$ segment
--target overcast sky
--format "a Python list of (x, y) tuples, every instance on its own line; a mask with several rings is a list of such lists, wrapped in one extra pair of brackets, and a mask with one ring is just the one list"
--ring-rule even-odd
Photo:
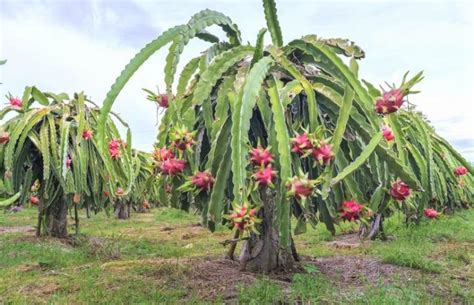
[[(108, 89), (125, 65), (141, 47), (171, 26), (185, 23), (192, 14), (206, 8), (220, 11), (232, 18), (242, 31), (244, 41), (254, 42), (257, 32), (266, 25), (260, 0), (169, 1), (109, 0), (60, 1), (56, 0), (0, 0), (0, 59), (8, 59), (8, 63), (0, 68), (0, 93), (2, 97), (8, 92), (20, 96), (25, 85), (35, 85), (45, 91), (73, 93), (84, 90), (95, 102), (102, 103)], [(277, 4), (284, 40), (288, 41), (312, 33), (328, 38), (333, 37), (351, 38), (366, 51), (366, 57), (360, 64), (360, 76), (374, 83), (399, 82), (405, 71), (425, 71), (425, 79), (417, 88), (423, 92), (410, 98), (429, 118), (441, 135), (445, 137), (469, 159), (474, 162), (473, 43), (473, 3), (469, 1), (280, 1)], [(166, 48), (146, 64), (132, 79), (120, 95), (113, 108), (130, 124), (134, 137), (134, 147), (150, 151), (155, 138), (157, 119), (156, 107), (146, 100), (142, 88), (163, 88), (163, 68)], [(180, 60), (185, 62), (206, 47), (206, 43), (193, 39)], [(219, 29), (210, 28), (215, 34)]]

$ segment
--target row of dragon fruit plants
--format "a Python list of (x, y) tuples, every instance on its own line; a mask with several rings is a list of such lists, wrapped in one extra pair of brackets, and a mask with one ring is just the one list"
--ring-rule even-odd
[[(2, 119), (9, 110), (17, 113), (1, 126), (0, 169), (3, 174), (2, 191), (7, 198), (0, 205), (30, 203), (39, 207), (37, 235), (67, 236), (67, 212), (73, 209), (78, 230), (78, 209), (85, 209), (87, 213), (114, 210), (119, 218), (128, 218), (131, 208), (141, 211), (148, 209), (151, 204), (201, 212), (203, 225), (214, 231), (217, 225), (226, 225), (233, 231), (227, 256), (233, 259), (237, 243), (242, 242), (240, 261), (242, 269), (265, 272), (290, 267), (299, 259), (292, 235), (302, 233), (321, 222), (334, 234), (340, 221), (359, 222), (361, 238), (384, 238), (383, 221), (397, 210), (405, 215), (407, 222), (419, 223), (423, 218), (433, 219), (471, 205), (474, 191), (473, 168), (448, 142), (436, 133), (425, 117), (407, 102), (408, 96), (417, 93), (413, 88), (424, 77), (419, 73), (409, 79), (404, 74), (401, 84), (378, 88), (358, 77), (359, 61), (365, 57), (364, 50), (347, 39), (325, 39), (309, 34), (284, 45), (274, 0), (262, 0), (267, 27), (260, 30), (254, 45), (243, 44), (238, 26), (228, 17), (216, 11), (204, 10), (192, 16), (188, 23), (168, 29), (137, 53), (113, 84), (100, 108), (81, 93), (72, 96), (42, 92), (35, 87), (27, 87), (22, 98), (8, 96), (9, 104), (1, 113)], [(170, 44), (164, 71), (166, 88), (163, 93), (146, 90), (147, 98), (163, 110), (154, 151), (150, 154), (132, 149), (132, 136), (127, 124), (111, 110), (115, 100), (128, 81), (150, 56)], [(187, 63), (176, 81), (176, 72), (183, 49), (194, 37), (209, 42), (210, 46)], [(205, 29), (215, 24), (226, 33), (227, 41), (222, 41)], [(116, 124), (123, 124), (127, 130), (126, 140), (121, 140)], [(263, 45), (268, 31), (272, 44)]]

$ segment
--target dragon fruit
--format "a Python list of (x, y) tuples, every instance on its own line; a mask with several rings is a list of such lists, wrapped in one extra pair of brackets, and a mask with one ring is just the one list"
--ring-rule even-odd
[(253, 176), (255, 180), (256, 180), (258, 185), (263, 186), (269, 186), (267, 185), (273, 186), (272, 180), (276, 177), (277, 173), (277, 172), (273, 170), (273, 169), (270, 165), (266, 167), (258, 169), (256, 173)]
[(167, 94), (161, 94), (156, 97), (156, 100), (159, 106), (164, 108), (168, 108), (169, 104), (169, 99)]
[(91, 130), (87, 129), (85, 129), (82, 133), (82, 138), (87, 141), (90, 141), (88, 140), (92, 139), (93, 133)]
[(32, 205), (38, 205), (40, 200), (39, 199), (37, 196), (30, 196), (29, 200)]
[(214, 178), (210, 172), (206, 171), (202, 172), (197, 172), (191, 179), (192, 184), (194, 185), (201, 190), (209, 190), (215, 182)]
[(395, 138), (394, 133), (393, 135), (392, 129), (387, 125), (383, 125), (381, 129), (384, 139), (388, 142), (393, 141)]
[(258, 145), (256, 148), (252, 148), (250, 151), (250, 158), (254, 166), (266, 166), (273, 162), (273, 157), (268, 146), (265, 150), (262, 146)]
[(261, 219), (257, 218), (258, 208), (251, 208), (249, 203), (245, 202), (242, 206), (234, 206), (234, 209), (229, 215), (225, 216), (229, 221), (232, 227), (237, 230), (242, 232), (246, 230), (248, 231), (253, 230), (251, 231), (257, 232), (255, 228), (255, 224), (261, 223)]
[(161, 162), (160, 166), (160, 170), (163, 175), (170, 175), (172, 176), (183, 172), (187, 164), (185, 160), (177, 159), (172, 158), (174, 159), (169, 159), (162, 162)]
[(355, 201), (347, 201), (343, 202), (342, 207), (341, 219), (346, 220), (351, 222), (359, 219), (360, 215), (364, 208), (364, 206), (360, 204)]
[(457, 176), (462, 176), (467, 174), (468, 172), (467, 168), (463, 166), (459, 166), (454, 169), (454, 174)]
[(171, 149), (168, 149), (165, 147), (161, 148), (156, 148), (154, 151), (153, 156), (156, 161), (159, 162), (165, 161), (171, 159), (175, 157)]
[(397, 111), (402, 105), (404, 101), (403, 99), (405, 95), (404, 94), (401, 89), (393, 89), (387, 92), (384, 92), (382, 96), (376, 99), (375, 107), (375, 111), (380, 114), (389, 114)]
[(392, 184), (390, 192), (391, 195), (395, 200), (402, 201), (406, 200), (410, 195), (411, 194), (411, 190), (407, 184), (399, 179), (392, 183)]
[(440, 215), (441, 214), (434, 209), (430, 208), (426, 208), (425, 207), (424, 212), (425, 217), (432, 219), (434, 218), (438, 218)]
[(302, 133), (304, 134), (298, 134), (295, 138), (291, 138), (292, 152), (296, 153), (301, 156), (306, 156), (312, 153), (313, 146), (310, 139), (309, 138), (307, 133)]
[(313, 149), (312, 154), (313, 158), (321, 165), (329, 165), (333, 159), (334, 157), (332, 150), (332, 145), (323, 143), (321, 145), (316, 148)]
[(109, 153), (112, 159), (115, 160), (119, 159), (120, 157), (120, 152), (121, 140), (113, 139), (109, 141), (108, 147)]
[(9, 99), (9, 103), (12, 108), (17, 109), (21, 109), (22, 107), (22, 100), (18, 99), (20, 98), (10, 97)]
[(314, 180), (310, 180), (305, 176), (301, 177), (295, 176), (294, 177), (290, 179), (287, 183), (288, 193), (287, 191), (287, 196), (293, 196), (298, 199), (302, 199), (311, 196), (315, 187), (316, 181)]

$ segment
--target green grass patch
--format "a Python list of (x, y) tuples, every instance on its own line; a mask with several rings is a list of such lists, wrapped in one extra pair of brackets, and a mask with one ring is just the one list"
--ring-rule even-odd
[[(231, 237), (230, 231), (221, 226), (213, 235), (205, 228), (195, 225), (200, 221), (200, 216), (173, 209), (154, 209), (150, 214), (133, 214), (130, 220), (117, 220), (102, 213), (89, 218), (80, 213), (81, 233), (66, 242), (48, 238), (36, 239), (33, 232), (20, 231), (0, 234), (0, 303), (18, 304), (37, 303), (104, 303), (113, 304), (136, 303), (142, 304), (173, 303), (202, 304), (210, 301), (200, 299), (198, 294), (186, 288), (192, 267), (190, 259), (201, 256), (221, 256), (227, 250), (218, 243)], [(253, 285), (237, 285), (235, 302), (243, 304), (301, 303), (308, 304), (421, 304), (473, 303), (471, 268), (474, 250), (474, 211), (467, 210), (435, 221), (424, 221), (418, 226), (405, 226), (401, 217), (396, 215), (385, 222), (386, 233), (394, 240), (365, 243), (355, 248), (336, 248), (326, 243), (333, 238), (323, 225), (313, 228), (309, 226), (306, 234), (294, 236), (301, 255), (316, 256), (346, 256), (361, 255), (375, 258), (387, 263), (419, 270), (422, 276), (407, 283), (402, 280), (392, 279), (390, 283), (371, 283), (362, 279), (359, 286), (348, 286), (322, 273), (316, 266), (309, 264), (305, 266), (306, 273), (293, 275), (291, 283), (276, 282), (270, 277), (259, 277)], [(15, 227), (35, 226), (37, 212), (33, 207), (16, 214), (0, 213), (0, 226)], [(344, 223), (337, 227), (338, 235), (357, 231), (357, 225)], [(217, 304), (227, 300), (224, 295), (211, 300)], [(70, 220), (70, 233), (74, 233)]]

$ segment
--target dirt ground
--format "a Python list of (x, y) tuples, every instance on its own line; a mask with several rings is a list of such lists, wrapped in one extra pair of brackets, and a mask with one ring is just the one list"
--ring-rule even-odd
[[(336, 256), (319, 258), (309, 257), (303, 257), (299, 265), (314, 265), (318, 271), (340, 287), (348, 290), (362, 285), (380, 283), (389, 283), (393, 280), (411, 281), (419, 277), (421, 272), (409, 268), (401, 267), (383, 263), (376, 259), (358, 256)], [(182, 262), (190, 267), (185, 273), (187, 288), (204, 299), (209, 301), (214, 300), (216, 296), (222, 296), (224, 301), (230, 301), (236, 298), (239, 285), (251, 285), (261, 276), (256, 274), (239, 270), (239, 263), (228, 259), (212, 257), (207, 257), (187, 260)], [(304, 268), (296, 269), (296, 271), (290, 272), (268, 274), (269, 279), (279, 285), (283, 290), (287, 290), (292, 278), (295, 273), (304, 272)]]

